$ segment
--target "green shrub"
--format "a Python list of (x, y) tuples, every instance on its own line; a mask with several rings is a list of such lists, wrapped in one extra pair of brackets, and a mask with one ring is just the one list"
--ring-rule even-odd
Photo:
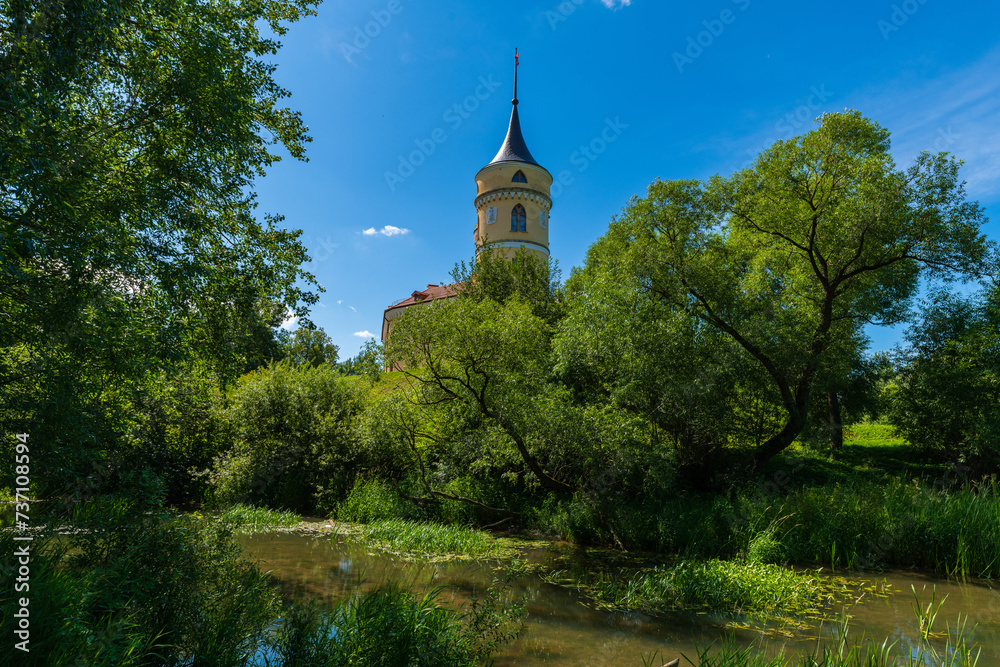
[(158, 375), (149, 381), (139, 405), (144, 417), (138, 436), (146, 465), (163, 479), (166, 502), (177, 503), (203, 498), (208, 490), (202, 471), (209, 469), (213, 461), (228, 445), (219, 412), (223, 399), (216, 385), (216, 379), (204, 370), (191, 366)]
[(328, 512), (347, 492), (354, 478), (359, 456), (350, 423), (361, 409), (366, 389), (351, 378), (340, 376), (332, 365), (294, 366), (282, 362), (243, 376), (229, 395), (224, 415), (234, 447), (217, 459), (211, 478), (217, 500), (223, 504), (246, 503), (294, 510), (301, 513)]
[(1000, 360), (997, 354), (1000, 317), (1000, 287), (995, 284), (969, 298), (939, 290), (931, 293), (921, 313), (922, 319), (907, 331), (908, 346), (896, 381), (887, 393), (890, 397), (888, 419), (908, 441), (918, 446), (940, 450), (961, 458), (985, 473), (1000, 470)]

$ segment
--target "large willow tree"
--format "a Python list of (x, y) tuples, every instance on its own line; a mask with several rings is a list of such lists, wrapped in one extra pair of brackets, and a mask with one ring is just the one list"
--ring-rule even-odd
[(981, 275), (991, 266), (991, 247), (979, 230), (986, 220), (979, 204), (967, 200), (958, 174), (960, 163), (946, 154), (921, 154), (909, 168), (899, 170), (891, 157), (889, 131), (854, 111), (823, 115), (816, 129), (798, 138), (774, 143), (751, 167), (726, 178), (651, 183), (646, 198), (634, 199), (591, 251), (586, 271), (595, 275), (623, 276), (675, 313), (682, 313), (730, 340), (755, 367), (777, 397), (782, 416), (780, 426), (754, 448), (753, 458), (758, 467), (789, 446), (807, 424), (810, 397), (820, 373), (837, 365), (831, 355), (849, 355), (866, 340), (860, 333), (864, 323), (897, 323), (908, 315), (921, 276), (964, 279)]

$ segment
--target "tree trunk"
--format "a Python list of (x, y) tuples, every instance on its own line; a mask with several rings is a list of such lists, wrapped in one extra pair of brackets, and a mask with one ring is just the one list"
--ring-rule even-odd
[(540, 482), (544, 488), (558, 492), (571, 494), (575, 492), (575, 487), (554, 478), (547, 474), (535, 458), (531, 455), (516, 428), (500, 413), (486, 407), (485, 403), (480, 402), (482, 413), (495, 421), (512, 439), (524, 463)]
[(839, 397), (836, 392), (832, 391), (827, 393), (828, 402), (830, 437), (829, 450), (837, 451), (841, 450), (843, 446), (843, 430)]
[(760, 471), (771, 458), (788, 447), (802, 431), (805, 426), (807, 411), (799, 410), (793, 413), (789, 414), (789, 418), (782, 430), (759, 446), (754, 453), (753, 461), (755, 470)]

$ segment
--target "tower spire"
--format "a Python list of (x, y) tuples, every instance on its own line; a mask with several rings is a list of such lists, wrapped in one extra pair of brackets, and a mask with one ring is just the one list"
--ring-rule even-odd
[(507, 135), (500, 150), (491, 163), (506, 161), (518, 161), (538, 165), (537, 161), (532, 157), (526, 145), (522, 135), (518, 113), (517, 82), (517, 72), (519, 65), (519, 55), (517, 49), (515, 50), (514, 96), (512, 100), (512, 111)]
[(517, 92), (517, 72), (519, 64), (519, 57), (517, 48), (515, 48), (515, 63), (514, 86), (514, 93), (512, 103), (515, 107), (518, 103)]

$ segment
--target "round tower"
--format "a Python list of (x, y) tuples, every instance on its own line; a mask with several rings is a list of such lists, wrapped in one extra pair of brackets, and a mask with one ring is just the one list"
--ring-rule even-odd
[(514, 95), (512, 101), (512, 111), (507, 135), (499, 151), (490, 163), (476, 174), (477, 194), (475, 201), (478, 217), (474, 235), (477, 251), (487, 243), (508, 258), (512, 258), (521, 246), (547, 261), (549, 254), (549, 212), (552, 205), (550, 190), (553, 180), (551, 174), (534, 159), (527, 147), (521, 131), (518, 113), (517, 81), (518, 56), (515, 52)]

